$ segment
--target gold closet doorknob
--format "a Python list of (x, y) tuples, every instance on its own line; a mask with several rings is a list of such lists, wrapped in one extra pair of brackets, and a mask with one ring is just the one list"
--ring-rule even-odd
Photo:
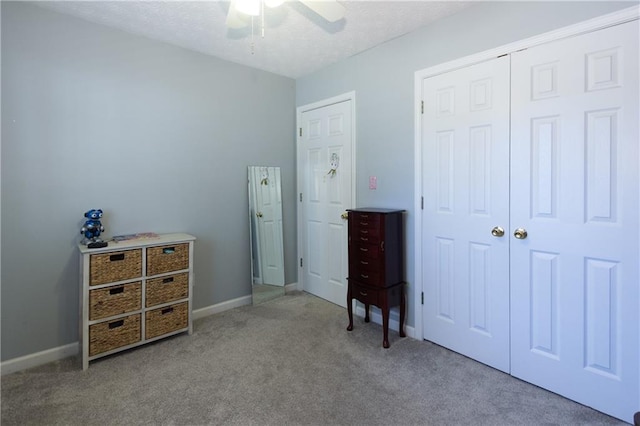
[(517, 239), (526, 239), (528, 234), (527, 231), (523, 228), (517, 228), (514, 232), (514, 237)]
[(349, 219), (348, 218), (348, 214), (349, 213), (345, 212), (341, 214), (341, 218), (345, 220)]
[(256, 216), (260, 218), (264, 216), (263, 215), (261, 212), (257, 212), (256, 215)]
[(504, 234), (504, 229), (498, 226), (497, 226), (492, 229), (491, 234), (496, 237), (502, 237)]

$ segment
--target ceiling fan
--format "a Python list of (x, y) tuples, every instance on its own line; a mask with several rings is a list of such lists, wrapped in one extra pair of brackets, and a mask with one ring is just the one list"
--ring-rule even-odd
[[(233, 29), (241, 29), (253, 24), (253, 18), (262, 16), (262, 35), (264, 38), (264, 7), (274, 8), (279, 6), (286, 0), (231, 0), (231, 2), (226, 20), (227, 27)], [(335, 0), (298, 0), (298, 1), (329, 22), (335, 22), (341, 19), (345, 16), (346, 8)]]

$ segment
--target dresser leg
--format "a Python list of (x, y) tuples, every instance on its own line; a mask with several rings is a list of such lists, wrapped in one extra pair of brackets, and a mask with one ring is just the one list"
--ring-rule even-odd
[(385, 348), (389, 348), (390, 346), (388, 338), (388, 332), (389, 314), (389, 310), (388, 306), (383, 309), (382, 308), (383, 324), (383, 347)]
[(364, 320), (366, 323), (370, 322), (369, 311), (370, 305), (368, 304), (364, 304), (365, 313), (365, 317)]
[(347, 331), (352, 331), (353, 329), (353, 315), (352, 311), (353, 299), (351, 291), (351, 287), (349, 284), (347, 294), (347, 308), (348, 312), (349, 324), (347, 328)]
[(404, 324), (406, 309), (406, 296), (404, 292), (405, 291), (402, 291), (400, 299), (399, 325), (399, 335), (400, 337), (404, 337), (406, 336), (404, 330)]

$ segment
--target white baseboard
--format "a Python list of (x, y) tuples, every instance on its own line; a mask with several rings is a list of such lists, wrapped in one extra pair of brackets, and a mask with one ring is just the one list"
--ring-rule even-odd
[[(68, 357), (77, 355), (80, 349), (78, 341), (70, 344), (27, 355), (5, 361), (0, 364), (1, 375), (9, 374), (42, 365)], [(192, 313), (194, 320), (241, 306), (252, 304), (251, 296), (249, 295), (207, 307), (195, 310)]]
[[(382, 316), (380, 312), (376, 310), (370, 308), (370, 320), (377, 324), (382, 325)], [(408, 326), (405, 323), (404, 329), (406, 336), (411, 338), (416, 339), (415, 332), (415, 328)], [(389, 329), (397, 332), (399, 325), (399, 319), (395, 319), (390, 317), (389, 320)], [(357, 305), (354, 311), (354, 314), (360, 317), (364, 318), (365, 314), (364, 306), (357, 304)], [(406, 323), (406, 317), (405, 320)]]
[[(5, 361), (0, 364), (1, 375), (9, 374), (42, 365), (68, 357), (77, 355), (79, 352), (79, 342), (69, 344), (16, 358)], [(192, 312), (193, 320), (205, 317), (239, 307), (252, 304), (252, 296), (248, 295), (242, 297), (223, 302), (203, 308), (197, 309)], [(375, 310), (370, 310), (370, 317), (373, 322), (378, 324), (382, 324), (382, 317), (380, 313)], [(411, 338), (415, 338), (415, 329), (405, 325), (405, 334)], [(389, 328), (393, 330), (398, 330), (398, 320), (390, 318), (389, 323)], [(364, 306), (358, 305), (354, 312), (356, 316), (364, 317)], [(298, 290), (298, 283), (293, 283), (285, 286), (285, 292)]]
[(0, 364), (1, 375), (9, 374), (26, 369), (42, 365), (68, 357), (77, 355), (79, 352), (79, 345), (77, 341), (66, 345), (31, 354), (5, 361)]
[(298, 283), (291, 283), (285, 285), (285, 293), (287, 293), (299, 290), (298, 285)]
[(193, 310), (192, 315), (194, 320), (202, 318), (228, 310), (243, 306), (252, 304), (252, 295), (248, 295), (242, 297), (230, 300), (213, 305), (203, 308)]

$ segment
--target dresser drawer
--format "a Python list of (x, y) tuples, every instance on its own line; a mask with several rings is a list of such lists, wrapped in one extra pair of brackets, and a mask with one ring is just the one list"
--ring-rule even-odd
[(182, 243), (184, 244), (164, 245), (166, 246), (151, 247), (147, 249), (147, 276), (188, 269), (189, 265), (189, 243)]
[(349, 273), (349, 277), (362, 283), (378, 287), (383, 286), (383, 283), (381, 281), (381, 274), (377, 272), (371, 271), (357, 270), (351, 271), (350, 269)]
[(187, 298), (189, 293), (189, 273), (181, 273), (173, 275), (147, 280), (146, 285), (146, 297), (145, 306), (149, 307), (173, 301)]
[(92, 254), (90, 258), (89, 286), (104, 284), (142, 277), (142, 249), (135, 249), (116, 252), (112, 252), (99, 254)]
[(352, 297), (365, 304), (378, 306), (380, 303), (379, 298), (380, 290), (363, 285), (350, 279), (349, 284)]
[(350, 260), (349, 265), (349, 269), (357, 272), (362, 271), (370, 271), (379, 272), (383, 269), (383, 265), (381, 262), (369, 260), (369, 259), (361, 256), (359, 257), (354, 257)]
[(352, 226), (363, 228), (378, 228), (381, 222), (381, 218), (379, 214), (366, 212), (358, 212), (352, 211), (351, 214), (352, 214), (351, 219)]
[(188, 302), (181, 303), (162, 308), (151, 310), (146, 312), (145, 323), (146, 332), (144, 338), (149, 339), (155, 337), (188, 327)]
[(355, 242), (352, 241), (350, 253), (349, 254), (353, 260), (377, 261), (377, 260), (382, 258), (382, 252), (380, 244), (367, 244)]
[(141, 340), (141, 314), (137, 314), (116, 320), (96, 324), (89, 326), (89, 356), (93, 356), (105, 352), (135, 343)]
[(352, 242), (356, 242), (368, 244), (377, 244), (381, 241), (380, 232), (380, 228), (362, 228), (354, 227), (351, 236)]
[(142, 304), (141, 300), (142, 288), (141, 281), (132, 283), (92, 290), (89, 293), (89, 320), (96, 320), (133, 311), (140, 310)]

